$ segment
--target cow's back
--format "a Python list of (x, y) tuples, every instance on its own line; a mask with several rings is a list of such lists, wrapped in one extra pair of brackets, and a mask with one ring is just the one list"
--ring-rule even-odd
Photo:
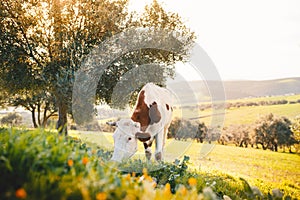
[[(152, 136), (156, 134), (165, 128), (169, 127), (172, 119), (172, 113), (173, 107), (172, 96), (171, 92), (164, 88), (162, 88), (152, 83), (148, 83), (143, 87), (139, 93), (137, 102), (136, 103), (135, 109), (131, 118), (132, 120), (141, 123), (141, 130), (149, 132)], [(159, 115), (157, 117), (153, 117), (153, 112)]]

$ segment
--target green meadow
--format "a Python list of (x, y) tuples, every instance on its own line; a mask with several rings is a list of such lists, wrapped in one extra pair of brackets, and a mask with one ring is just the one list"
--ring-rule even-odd
[[(298, 115), (300, 115), (300, 103), (291, 104), (287, 104), (273, 105), (249, 106), (234, 107), (228, 109), (218, 110), (214, 111), (217, 113), (221, 113), (224, 117), (224, 126), (227, 127), (233, 124), (252, 124), (262, 116), (272, 113), (279, 116), (284, 116), (288, 118), (293, 121), (294, 118)], [(211, 122), (213, 113), (212, 109), (206, 109), (201, 111), (196, 107), (191, 106), (188, 108), (180, 108), (182, 109), (176, 108), (174, 114), (174, 118), (181, 118), (192, 119), (195, 121), (205, 122), (204, 123), (210, 126)], [(250, 102), (273, 101), (285, 100), (289, 101), (296, 101), (300, 99), (300, 95), (292, 95), (288, 96), (280, 96), (268, 97), (252, 98), (233, 100), (229, 100), (225, 103), (235, 103), (239, 102), (244, 103)], [(203, 118), (197, 119), (197, 117), (202, 117), (200, 116), (204, 116)], [(205, 104), (210, 104), (206, 102)]]

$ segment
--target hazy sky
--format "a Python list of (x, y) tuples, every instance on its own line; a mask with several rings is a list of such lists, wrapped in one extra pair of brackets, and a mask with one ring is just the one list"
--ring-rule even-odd
[[(300, 0), (159, 0), (166, 10), (179, 13), (183, 18), (185, 22), (197, 35), (197, 42), (206, 52), (214, 62), (220, 74), (221, 78), (225, 80), (240, 79), (260, 80), (291, 77), (300, 77)], [(151, 2), (151, 0), (131, 0), (131, 5), (136, 9), (143, 7), (146, 2)], [(179, 67), (179, 72), (183, 75), (187, 70)], [(190, 76), (193, 80), (195, 77), (190, 74)]]

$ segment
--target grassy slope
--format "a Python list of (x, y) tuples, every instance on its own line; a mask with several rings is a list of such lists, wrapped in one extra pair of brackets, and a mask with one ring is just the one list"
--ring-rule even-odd
[(266, 189), (275, 188), (286, 189), (296, 196), (300, 197), (300, 168), (298, 167), (300, 162), (300, 156), (295, 154), (283, 153), (279, 153), (268, 151), (264, 151), (260, 149), (247, 148), (243, 148), (228, 146), (217, 145), (207, 157), (201, 159), (199, 151), (203, 145), (194, 143), (186, 152), (186, 154), (191, 156), (192, 166), (201, 170), (210, 172), (215, 170), (235, 176), (245, 178), (250, 184), (260, 186), (265, 184)]
[[(284, 116), (292, 120), (298, 115), (300, 115), (300, 103), (296, 104), (272, 105), (261, 106), (243, 107), (237, 108), (233, 108), (225, 110), (225, 117), (224, 126), (228, 126), (232, 124), (251, 124), (255, 122), (260, 116), (266, 115), (270, 113), (280, 116)], [(181, 110), (177, 108), (174, 113), (174, 117), (192, 118), (203, 116), (211, 115), (212, 113), (211, 109), (201, 111), (196, 108), (185, 108)], [(300, 99), (300, 95), (292, 95), (290, 96), (285, 96), (267, 97), (244, 99), (237, 100), (233, 100), (227, 101), (232, 103), (241, 102), (248, 102), (271, 101), (275, 101), (284, 99), (290, 101), (295, 101)], [(210, 125), (211, 121), (211, 117), (206, 117), (199, 120), (205, 122), (205, 124)]]

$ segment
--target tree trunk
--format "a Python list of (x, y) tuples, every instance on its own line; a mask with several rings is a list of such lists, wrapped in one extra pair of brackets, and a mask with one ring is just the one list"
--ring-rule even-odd
[(31, 112), (32, 116), (32, 120), (34, 128), (37, 128), (38, 127), (35, 116), (35, 108), (32, 108)]
[(41, 112), (41, 108), (40, 110), (41, 107), (39, 102), (37, 106), (38, 116), (38, 123), (40, 127), (41, 125), (41, 114), (40, 116)]
[(278, 152), (278, 145), (276, 144), (274, 144), (274, 151), (277, 152)]
[(58, 115), (59, 119), (58, 117), (57, 127), (56, 127), (58, 131), (59, 135), (63, 135), (67, 136), (68, 135), (67, 126), (67, 114), (68, 108), (67, 103), (61, 98), (63, 97), (58, 97), (57, 99)]

